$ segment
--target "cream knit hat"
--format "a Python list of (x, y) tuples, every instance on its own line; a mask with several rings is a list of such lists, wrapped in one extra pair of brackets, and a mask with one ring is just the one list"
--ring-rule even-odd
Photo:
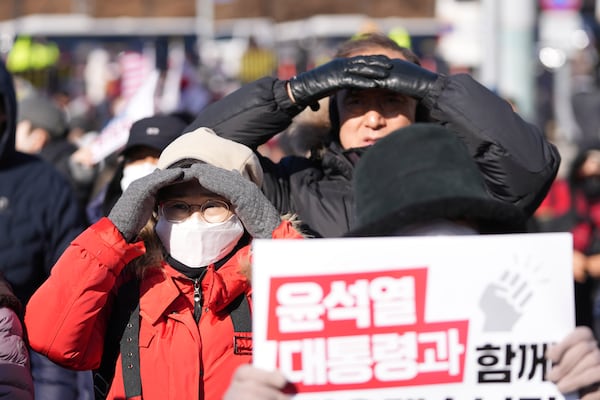
[(257, 155), (248, 147), (233, 141), (220, 137), (211, 129), (202, 127), (188, 133), (183, 134), (167, 146), (162, 152), (158, 161), (157, 167), (161, 169), (168, 168), (177, 162), (186, 159), (196, 159), (226, 170), (235, 170), (239, 171), (241, 175), (250, 180), (260, 187), (263, 180), (263, 172)]

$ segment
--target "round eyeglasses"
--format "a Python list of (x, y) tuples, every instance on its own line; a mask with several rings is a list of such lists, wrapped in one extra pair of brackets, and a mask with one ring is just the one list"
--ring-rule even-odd
[(159, 209), (161, 214), (170, 222), (177, 223), (182, 222), (191, 216), (195, 212), (199, 211), (201, 219), (205, 222), (210, 223), (218, 223), (226, 221), (232, 214), (229, 204), (221, 200), (216, 200), (209, 200), (200, 205), (194, 204), (189, 204), (180, 200), (167, 201), (160, 204)]

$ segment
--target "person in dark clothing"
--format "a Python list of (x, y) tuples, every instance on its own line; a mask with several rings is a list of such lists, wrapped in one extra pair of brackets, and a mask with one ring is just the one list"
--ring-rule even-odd
[(96, 168), (85, 166), (71, 159), (71, 155), (79, 148), (67, 139), (68, 129), (65, 112), (49, 98), (39, 93), (32, 93), (19, 101), (18, 106), (16, 137), (16, 149), (24, 153), (35, 154), (54, 165), (67, 179), (72, 186), (81, 205), (84, 206), (88, 200), (96, 173)]
[(25, 341), (23, 326), (23, 307), (20, 301), (14, 294), (10, 285), (0, 273), (0, 398), (7, 398), (17, 400), (32, 400), (34, 397), (28, 350)]
[[(352, 184), (355, 201), (355, 223), (346, 237), (439, 236), (521, 233), (526, 229), (526, 214), (517, 205), (490, 197), (483, 178), (468, 149), (457, 137), (455, 133), (435, 124), (414, 124), (391, 133), (379, 142), (357, 162)], [(545, 357), (554, 363), (547, 377), (563, 393), (580, 391), (581, 399), (589, 400), (598, 399), (600, 376), (597, 372), (600, 367), (600, 351), (590, 329), (586, 327), (578, 327), (558, 343), (549, 347)], [(289, 383), (281, 371), (267, 371), (248, 365), (237, 368), (223, 400), (284, 400), (292, 398), (284, 393)], [(397, 187), (406, 187), (407, 191), (398, 191)], [(400, 398), (403, 389), (398, 389)]]
[(310, 158), (288, 157), (276, 164), (265, 158), (260, 159), (266, 175), (262, 189), (282, 214), (294, 212), (305, 225), (305, 231), (317, 237), (339, 237), (348, 230), (352, 222), (353, 197), (350, 183), (355, 163), (369, 146), (396, 129), (418, 122), (433, 121), (451, 128), (466, 145), (485, 177), (487, 190), (496, 198), (516, 204), (527, 213), (532, 213), (542, 200), (558, 170), (560, 159), (557, 149), (549, 143), (537, 127), (524, 121), (507, 102), (465, 74), (449, 76), (439, 75), (420, 67), (414, 54), (383, 35), (369, 34), (343, 44), (334, 60), (286, 81), (266, 77), (246, 85), (202, 110), (186, 132), (202, 126), (210, 127), (222, 136), (237, 141), (254, 149), (291, 124), (294, 117), (308, 106), (316, 109), (318, 100), (330, 96), (331, 140), (322, 151), (314, 152)]
[(131, 182), (153, 172), (156, 167), (160, 154), (172, 141), (179, 137), (189, 122), (185, 115), (177, 114), (157, 115), (140, 119), (132, 124), (129, 133), (128, 142), (120, 152), (118, 162), (110, 180), (92, 201), (87, 205), (86, 210), (89, 222), (96, 223), (102, 216), (107, 216), (114, 205), (123, 192)]
[[(6, 69), (4, 63), (0, 63), (0, 209), (0, 271), (11, 285), (16, 296), (22, 304), (26, 304), (33, 293), (47, 278), (53, 265), (68, 245), (83, 229), (85, 225), (84, 213), (68, 181), (53, 165), (35, 155), (27, 154), (17, 151), (15, 145), (15, 133), (17, 121), (17, 105), (12, 76)], [(53, 364), (46, 358), (35, 352), (31, 352), (31, 363), (36, 399), (77, 399), (77, 373), (59, 367)]]
[(571, 163), (566, 177), (555, 180), (546, 197), (534, 214), (535, 220), (535, 230), (543, 232), (570, 232), (573, 236), (573, 271), (575, 290), (576, 324), (588, 326), (594, 330), (596, 338), (600, 338), (600, 317), (598, 295), (598, 288), (600, 281), (600, 141), (596, 140), (583, 143)]

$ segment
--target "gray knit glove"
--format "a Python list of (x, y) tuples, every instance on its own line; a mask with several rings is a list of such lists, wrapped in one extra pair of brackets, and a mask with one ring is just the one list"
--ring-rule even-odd
[(174, 168), (164, 170), (156, 169), (153, 173), (133, 181), (117, 201), (109, 213), (108, 217), (121, 233), (127, 242), (134, 241), (151, 216), (155, 206), (157, 193), (162, 188), (182, 180), (184, 174), (182, 168)]
[(229, 200), (234, 207), (234, 211), (241, 221), (248, 232), (255, 238), (271, 238), (273, 230), (277, 228), (281, 222), (279, 213), (264, 195), (256, 184), (245, 178), (237, 170), (229, 171), (209, 164), (197, 163), (185, 170), (185, 180), (197, 179), (201, 186)]

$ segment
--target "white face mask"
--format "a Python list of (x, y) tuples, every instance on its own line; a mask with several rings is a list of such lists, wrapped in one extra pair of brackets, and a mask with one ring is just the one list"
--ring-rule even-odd
[(192, 268), (200, 268), (219, 260), (230, 252), (235, 246), (244, 233), (244, 228), (237, 216), (234, 215), (226, 221), (219, 223), (207, 223), (198, 218), (191, 218), (179, 223), (172, 223), (161, 217), (156, 224), (155, 230), (167, 252), (175, 259)]
[(124, 167), (123, 172), (123, 176), (120, 182), (121, 188), (124, 192), (130, 184), (134, 181), (140, 178), (150, 174), (157, 168), (155, 163), (144, 161), (146, 162), (132, 164)]

